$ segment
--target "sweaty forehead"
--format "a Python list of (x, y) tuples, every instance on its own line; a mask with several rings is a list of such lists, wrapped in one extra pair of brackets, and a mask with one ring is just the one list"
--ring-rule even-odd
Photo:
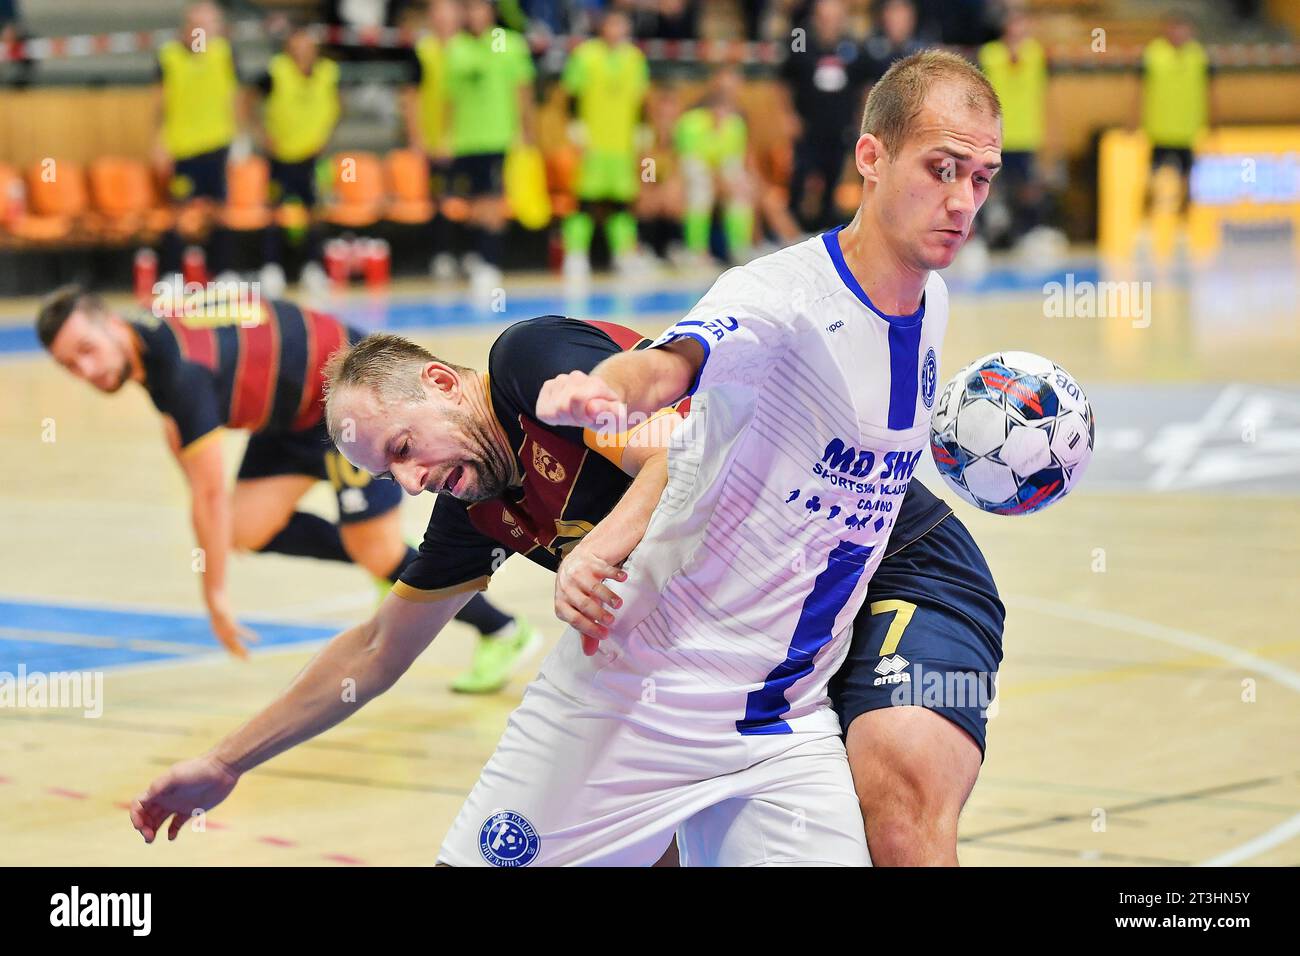
[(376, 396), (365, 388), (346, 388), (332, 400), (332, 411), (341, 450), (352, 463), (373, 471), (382, 471), (385, 466), (385, 444), (391, 433), (396, 431), (396, 424), (391, 415), (385, 414)]

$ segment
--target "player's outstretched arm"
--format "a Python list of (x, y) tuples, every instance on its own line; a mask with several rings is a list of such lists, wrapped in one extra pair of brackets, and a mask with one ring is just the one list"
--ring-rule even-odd
[(303, 669), (285, 691), (267, 707), (201, 757), (178, 763), (152, 782), (130, 807), (130, 821), (149, 844), (170, 820), (167, 839), (174, 840), (184, 824), (197, 810), (207, 811), (227, 798), (243, 773), (340, 722), (391, 687), (472, 595), (468, 592), (427, 603), (412, 602), (390, 594), (371, 620), (338, 634)]
[(226, 593), (226, 569), (231, 546), (232, 518), (230, 500), (225, 485), (224, 470), (219, 430), (182, 449), (176, 423), (169, 417), (164, 417), (164, 435), (181, 468), (190, 490), (192, 523), (202, 563), (200, 581), (212, 631), (225, 648), (235, 657), (246, 660), (249, 655), (244, 642), (257, 642), (257, 635), (237, 621)]
[(540, 391), (536, 410), (537, 418), (545, 424), (588, 428), (603, 434), (626, 432), (632, 415), (647, 415), (674, 404), (690, 391), (704, 360), (704, 349), (692, 339), (683, 338), (660, 347), (620, 353), (604, 360), (588, 374), (578, 371), (560, 375), (546, 382)]

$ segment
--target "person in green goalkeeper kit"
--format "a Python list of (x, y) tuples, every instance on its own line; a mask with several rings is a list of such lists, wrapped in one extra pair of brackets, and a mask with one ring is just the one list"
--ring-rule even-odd
[(723, 67), (713, 76), (710, 94), (704, 104), (685, 113), (678, 122), (674, 135), (686, 188), (685, 243), (689, 251), (699, 259), (709, 252), (709, 235), (714, 204), (719, 197), (724, 201), (723, 224), (730, 260), (743, 262), (752, 244), (754, 225), (754, 182), (749, 170), (747, 125), (739, 109), (739, 92), (743, 78), (736, 67)]
[(451, 156), (449, 192), (469, 201), (469, 219), (467, 229), (477, 256), (469, 269), (472, 296), (480, 306), (502, 281), (501, 265), (504, 252), (507, 212), (503, 174), (506, 154), (512, 146), (534, 144), (534, 67), (526, 41), (518, 33), (495, 26), (496, 9), (486, 0), (469, 0), (466, 6), (466, 29), (447, 42), (445, 56), (445, 113)]
[(629, 41), (632, 26), (627, 13), (618, 8), (604, 13), (599, 36), (583, 42), (575, 49), (565, 65), (562, 80), (565, 90), (572, 96), (578, 119), (573, 125), (573, 140), (583, 150), (576, 192), (580, 207), (563, 222), (566, 279), (584, 279), (590, 272), (589, 251), (598, 217), (603, 220), (611, 257), (621, 272), (632, 266), (637, 243), (637, 226), (631, 207), (638, 194), (640, 168), (636, 146), (636, 135), (649, 83), (648, 65), (642, 52)]

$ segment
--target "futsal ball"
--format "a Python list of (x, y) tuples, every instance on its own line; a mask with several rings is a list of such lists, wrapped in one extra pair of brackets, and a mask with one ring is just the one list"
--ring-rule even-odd
[(1075, 379), (1054, 362), (1030, 352), (1010, 351), (990, 354), (969, 365), (948, 382), (935, 404), (931, 422), (931, 451), (938, 469), (948, 485), (962, 497), (984, 511), (1006, 515), (1028, 514), (1042, 509), (1065, 496), (1081, 476), (1091, 457), (1094, 441), (1094, 418), (1089, 402)]

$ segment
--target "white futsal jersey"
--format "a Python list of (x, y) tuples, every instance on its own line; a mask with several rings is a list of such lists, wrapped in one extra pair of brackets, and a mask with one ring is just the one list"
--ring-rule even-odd
[(851, 626), (898, 514), (910, 478), (925, 449), (948, 308), (946, 284), (932, 272), (917, 313), (900, 317), (880, 314), (846, 266), (835, 230), (726, 272), (690, 313), (657, 338), (656, 346), (687, 336), (704, 347), (705, 357), (686, 420), (669, 449), (669, 482), (642, 541), (627, 563), (628, 581), (614, 589), (625, 599), (603, 654), (586, 659), (575, 636), (566, 636), (543, 669), (546, 676), (574, 694), (591, 692), (662, 732), (688, 738), (804, 732), (838, 733), (837, 719), (828, 705), (827, 684), (848, 651)]
[(656, 345), (689, 336), (706, 352), (687, 418), (670, 441), (668, 483), (643, 539), (625, 565), (628, 581), (609, 585), (625, 599), (598, 654), (585, 657), (576, 631), (567, 630), (528, 689), (443, 844), (439, 860), (455, 865), (651, 864), (676, 834), (684, 865), (812, 864), (863, 865), (869, 862), (860, 812), (827, 683), (848, 652), (852, 626), (925, 446), (948, 307), (945, 283), (932, 273), (917, 313), (899, 318), (879, 313), (844, 264), (836, 230), (726, 272), (688, 316), (661, 335)]

